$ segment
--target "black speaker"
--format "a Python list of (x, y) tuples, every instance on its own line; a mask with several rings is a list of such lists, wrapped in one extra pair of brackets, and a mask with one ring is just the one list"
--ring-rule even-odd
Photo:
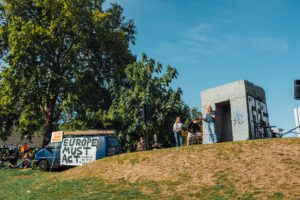
[(147, 104), (143, 106), (144, 107), (140, 109), (141, 116), (144, 120), (144, 122), (145, 122), (149, 121), (151, 116), (150, 110), (150, 106), (151, 105)]
[(300, 80), (295, 80), (294, 83), (294, 97), (296, 100), (300, 100)]

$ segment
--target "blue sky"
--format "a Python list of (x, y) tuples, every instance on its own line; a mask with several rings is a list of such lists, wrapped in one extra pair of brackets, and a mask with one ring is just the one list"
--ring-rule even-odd
[(173, 87), (181, 87), (184, 93), (182, 98), (189, 106), (201, 108), (200, 91), (223, 84), (243, 79), (248, 80), (265, 89), (270, 120), (271, 125), (276, 125), (285, 129), (292, 129), (295, 125), (293, 108), (300, 106), (300, 102), (293, 99), (293, 81), (300, 78), (300, 39), (300, 1), (295, 0), (203, 0), (110, 0), (105, 3), (116, 2), (122, 5), (127, 19), (133, 19), (137, 27), (136, 45), (132, 46), (133, 53), (139, 55), (143, 52), (165, 65), (169, 64), (177, 68), (180, 76), (174, 82)]

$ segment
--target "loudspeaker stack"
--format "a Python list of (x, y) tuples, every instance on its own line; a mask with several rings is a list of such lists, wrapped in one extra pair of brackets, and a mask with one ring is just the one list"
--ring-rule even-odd
[(294, 83), (294, 97), (296, 100), (300, 100), (300, 80), (295, 80)]

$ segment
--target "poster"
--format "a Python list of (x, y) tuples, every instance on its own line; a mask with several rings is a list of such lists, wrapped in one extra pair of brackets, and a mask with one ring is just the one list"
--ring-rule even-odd
[(61, 165), (78, 166), (83, 165), (96, 160), (96, 155), (97, 147), (99, 147), (99, 141), (97, 137), (78, 137), (76, 138), (64, 138), (62, 142), (60, 161)]
[(56, 132), (52, 132), (51, 139), (51, 143), (61, 142), (63, 137), (63, 131), (58, 131)]

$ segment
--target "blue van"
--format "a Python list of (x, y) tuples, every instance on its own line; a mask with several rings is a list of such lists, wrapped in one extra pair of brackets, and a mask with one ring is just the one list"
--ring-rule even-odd
[[(115, 155), (121, 153), (121, 147), (119, 142), (115, 134), (109, 134), (109, 132), (101, 130), (94, 130), (92, 131), (86, 131), (64, 132), (62, 141), (50, 143), (45, 147), (39, 150), (35, 155), (34, 162), (34, 166), (38, 166), (42, 170), (46, 171), (46, 170), (58, 168), (64, 166), (77, 166), (85, 164), (92, 161), (100, 159), (104, 157)], [(88, 143), (90, 146), (89, 148)]]

